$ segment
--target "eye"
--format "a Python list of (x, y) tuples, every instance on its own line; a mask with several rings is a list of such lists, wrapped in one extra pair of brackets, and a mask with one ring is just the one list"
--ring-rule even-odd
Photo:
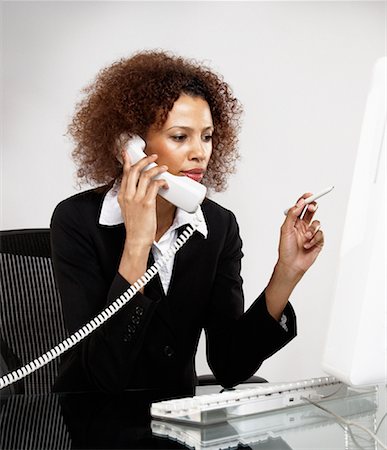
[(178, 142), (182, 142), (186, 139), (186, 135), (175, 135), (171, 137), (174, 141)]
[(205, 135), (203, 136), (203, 140), (206, 142), (208, 142), (212, 140), (212, 136), (210, 133), (209, 135)]

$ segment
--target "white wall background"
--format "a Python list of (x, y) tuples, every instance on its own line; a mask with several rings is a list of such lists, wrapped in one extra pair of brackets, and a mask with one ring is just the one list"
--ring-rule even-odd
[[(331, 184), (336, 186), (334, 192), (320, 201), (319, 217), (326, 235), (326, 246), (322, 255), (296, 289), (291, 299), (298, 315), (299, 337), (265, 363), (259, 373), (273, 381), (305, 378), (322, 374), (320, 364), (334, 282), (346, 204), (372, 65), (376, 58), (386, 53), (386, 2), (78, 2), (6, 2), (2, 4), (3, 13), (2, 126), (2, 206), (1, 229), (48, 227), (52, 210), (59, 201), (76, 192), (75, 169), (70, 158), (71, 144), (64, 135), (80, 90), (106, 65), (139, 49), (162, 48), (202, 60), (224, 75), (245, 107), (244, 124), (240, 139), (242, 159), (226, 193), (214, 196), (215, 200), (234, 211), (239, 219), (245, 254), (243, 270), (247, 307), (255, 299), (269, 279), (276, 257), (279, 228), (284, 218), (282, 211), (303, 192), (319, 190)], [(197, 360), (199, 374), (207, 371), (202, 340)]]

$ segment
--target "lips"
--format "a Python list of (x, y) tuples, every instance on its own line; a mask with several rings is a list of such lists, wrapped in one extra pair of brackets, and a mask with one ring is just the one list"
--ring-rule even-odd
[(204, 169), (190, 169), (192, 170), (182, 171), (182, 172), (184, 175), (188, 177), (197, 182), (200, 182), (202, 179), (204, 175)]

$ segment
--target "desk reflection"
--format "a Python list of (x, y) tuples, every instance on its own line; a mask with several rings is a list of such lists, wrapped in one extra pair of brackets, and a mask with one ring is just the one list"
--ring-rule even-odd
[[(341, 429), (333, 419), (311, 405), (296, 407), (280, 411), (245, 417), (204, 427), (156, 420), (152, 420), (150, 414), (150, 403), (172, 397), (169, 392), (151, 391), (129, 391), (119, 395), (112, 396), (99, 393), (58, 394), (29, 396), (17, 395), (0, 398), (0, 447), (4, 449), (49, 450), (92, 449), (187, 449), (204, 450), (225, 449), (278, 450), (359, 448), (352, 436)], [(364, 424), (371, 428), (374, 423), (377, 406), (376, 393), (363, 393), (348, 398), (332, 399), (326, 405), (339, 414), (355, 420), (362, 418)], [(332, 446), (319, 447), (319, 439), (328, 433), (332, 437)], [(173, 394), (175, 398), (194, 394), (186, 391)], [(372, 448), (362, 439), (360, 448)]]
[[(72, 442), (71, 449), (182, 449), (192, 448), (192, 446), (169, 437), (155, 433), (152, 424), (149, 410), (152, 402), (171, 397), (168, 393), (162, 392), (136, 391), (117, 396), (81, 396), (64, 396), (59, 399), (63, 418), (70, 433)], [(227, 448), (251, 450), (293, 450), (281, 438), (277, 437), (250, 445), (240, 444), (236, 438), (227, 444)], [(232, 425), (223, 424), (223, 431), (225, 435), (234, 435), (238, 432)], [(178, 396), (188, 396), (186, 392)], [(174, 397), (178, 397), (175, 392)]]
[[(332, 447), (319, 446), (317, 442), (307, 442), (308, 435), (318, 436), (318, 431), (338, 424), (334, 417), (319, 409), (314, 405), (306, 403), (306, 404), (258, 414), (254, 414), (237, 418), (235, 417), (223, 422), (204, 426), (186, 422), (153, 420), (151, 424), (153, 433), (158, 436), (165, 436), (184, 444), (193, 449), (198, 450), (233, 449), (239, 447), (257, 449), (292, 449), (289, 442), (294, 440), (294, 434), (301, 436), (301, 440), (296, 440), (297, 444), (295, 448), (310, 449), (314, 448), (327, 449)], [(376, 390), (356, 392), (344, 386), (341, 390), (319, 403), (329, 410), (344, 418), (354, 420), (359, 418), (371, 431), (374, 427), (377, 404)], [(375, 450), (375, 443), (367, 436), (362, 436), (362, 443), (360, 447), (355, 436), (349, 428), (343, 427), (341, 446), (332, 448), (349, 449), (356, 448)]]
[[(63, 418), (70, 434), (72, 443), (71, 449), (162, 449), (166, 448), (177, 449), (186, 448), (185, 445), (173, 442), (166, 444), (167, 439), (152, 435), (151, 425), (150, 404), (154, 401), (171, 397), (166, 392), (148, 391), (134, 391), (112, 396), (102, 394), (66, 395), (60, 397), (60, 404)], [(182, 392), (180, 396), (193, 395)]]

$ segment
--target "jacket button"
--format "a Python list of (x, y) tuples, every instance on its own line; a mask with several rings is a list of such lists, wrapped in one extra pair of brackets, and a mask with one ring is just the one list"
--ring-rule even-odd
[(142, 316), (143, 312), (143, 307), (139, 306), (136, 306), (135, 311), (136, 315), (138, 316)]
[(129, 343), (131, 341), (132, 337), (130, 334), (125, 334), (123, 338), (123, 340), (125, 343)]
[(132, 316), (131, 320), (134, 325), (138, 325), (140, 322), (140, 318), (137, 316)]
[(173, 356), (175, 352), (174, 352), (173, 348), (168, 345), (167, 344), (164, 348), (164, 355), (169, 358)]

